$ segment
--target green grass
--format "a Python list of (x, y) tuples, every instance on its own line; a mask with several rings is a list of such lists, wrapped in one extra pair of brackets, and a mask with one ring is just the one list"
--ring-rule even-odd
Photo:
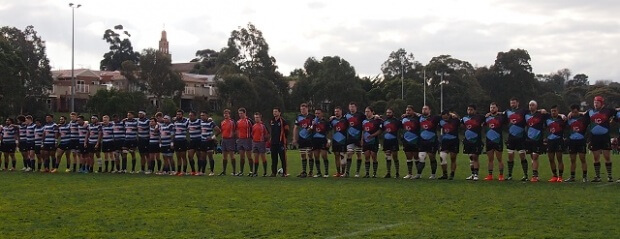
[[(468, 159), (460, 155), (457, 180), (451, 181), (343, 178), (314, 179), (284, 178), (214, 177), (190, 177), (133, 175), (0, 172), (0, 237), (5, 238), (276, 238), (326, 237), (333, 238), (611, 238), (619, 235), (618, 222), (620, 218), (617, 207), (620, 202), (620, 183), (575, 183), (569, 184), (507, 182), (472, 182), (463, 180), (468, 174)], [(289, 151), (290, 173), (295, 176), (300, 170), (299, 156), (296, 151)], [(542, 156), (540, 173), (543, 180), (548, 179), (550, 174), (546, 155)], [(620, 175), (619, 155), (614, 155), (615, 171)], [(385, 164), (381, 153), (379, 176), (385, 174)], [(517, 179), (521, 177), (521, 168), (518, 164), (515, 169)], [(483, 165), (481, 171), (486, 173), (486, 157), (482, 156)], [(219, 172), (221, 155), (217, 155), (217, 170)], [(405, 163), (401, 161), (401, 175), (406, 169)], [(430, 168), (426, 167), (424, 176), (428, 176)], [(588, 154), (590, 168), (592, 159)]]

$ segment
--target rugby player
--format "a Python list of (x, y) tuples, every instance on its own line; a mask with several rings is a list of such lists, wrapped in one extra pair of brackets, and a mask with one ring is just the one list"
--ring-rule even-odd
[(378, 169), (378, 165), (377, 156), (379, 141), (379, 135), (381, 135), (383, 131), (383, 121), (379, 118), (375, 117), (375, 113), (372, 107), (365, 107), (365, 118), (362, 122), (362, 139), (360, 143), (363, 152), (365, 157), (365, 165), (366, 173), (364, 178), (369, 178), (370, 165), (370, 161), (372, 158), (373, 173), (371, 178), (376, 178), (376, 174)]
[(226, 108), (223, 113), (224, 118), (221, 123), (222, 136), (222, 140), (221, 144), (223, 155), (223, 171), (218, 176), (225, 176), (227, 168), (228, 160), (230, 157), (232, 168), (232, 176), (236, 175), (236, 165), (234, 156), (235, 148), (235, 122), (230, 116), (230, 110)]
[(254, 123), (252, 126), (252, 150), (254, 159), (252, 173), (253, 171), (252, 177), (257, 177), (258, 173), (258, 169), (259, 161), (262, 161), (263, 169), (263, 177), (267, 177), (267, 171), (266, 148), (266, 144), (270, 139), (270, 135), (265, 125), (262, 120), (262, 116), (260, 112), (254, 112)]
[[(462, 122), (457, 117), (453, 117), (449, 111), (447, 109), (441, 113), (441, 119), (439, 125), (441, 128), (442, 132), (440, 144), (440, 163), (443, 171), (443, 175), (437, 179), (446, 179), (453, 180), (456, 168), (456, 160), (459, 149), (460, 144), (458, 136), (459, 136), (459, 126)], [(451, 163), (451, 172), (448, 178), (447, 171), (448, 157), (450, 157)]]
[(240, 157), (240, 162), (239, 166), (240, 170), (236, 175), (239, 176), (243, 176), (246, 158), (248, 159), (248, 163), (250, 167), (250, 172), (248, 176), (252, 176), (253, 175), (252, 171), (254, 167), (252, 157), (252, 121), (247, 117), (247, 113), (245, 108), (242, 107), (237, 110), (239, 118), (236, 123), (237, 149), (239, 153)]
[(504, 181), (504, 164), (502, 159), (503, 155), (503, 126), (505, 125), (506, 121), (505, 115), (499, 113), (499, 109), (497, 103), (492, 102), (489, 107), (489, 113), (486, 114), (485, 120), (486, 130), (485, 134), (486, 140), (486, 153), (488, 157), (488, 176), (483, 180), (488, 181), (493, 180), (494, 162), (496, 158), (498, 162), (499, 175), (498, 178), (499, 181)]
[[(296, 117), (294, 126), (293, 131), (293, 139), (292, 143), (298, 147), (301, 157), (302, 165), (302, 172), (297, 176), (303, 178), (308, 176), (312, 177), (314, 165), (314, 158), (311, 152), (312, 146), (312, 134), (309, 129), (314, 119), (314, 115), (308, 114), (308, 106), (305, 102), (300, 105), (300, 114)], [(306, 172), (308, 162), (310, 170), (308, 175), (307, 170)]]
[[(309, 129), (312, 135), (312, 153), (316, 164), (317, 170), (317, 174), (313, 176), (316, 178), (321, 177), (327, 178), (329, 175), (328, 168), (329, 170), (329, 163), (327, 155), (327, 149), (329, 148), (331, 141), (327, 139), (331, 126), (330, 122), (324, 117), (322, 109), (315, 109), (315, 116)], [(320, 162), (320, 160), (322, 157), (325, 170), (325, 174), (321, 174)]]
[(482, 127), (485, 121), (485, 117), (477, 113), (476, 106), (472, 104), (467, 107), (467, 115), (462, 118), (461, 122), (465, 127), (464, 137), (463, 142), (463, 153), (469, 155), (470, 161), (472, 165), (472, 174), (469, 179), (477, 181), (479, 176), (479, 157), (482, 152), (483, 147), (482, 138)]
[(399, 135), (399, 131), (401, 127), (401, 120), (395, 118), (394, 113), (392, 108), (388, 108), (386, 111), (386, 117), (382, 125), (384, 133), (383, 138), (383, 150), (385, 154), (386, 160), (386, 164), (387, 172), (384, 178), (392, 178), (391, 169), (392, 161), (394, 162), (395, 176), (397, 179), (400, 178), (399, 159), (398, 161), (399, 141), (398, 142)]

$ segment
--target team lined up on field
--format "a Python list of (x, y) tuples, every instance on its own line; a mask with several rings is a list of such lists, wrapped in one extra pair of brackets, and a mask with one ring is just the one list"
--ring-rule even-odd
[[(600, 181), (600, 155), (603, 154), (608, 175), (608, 181), (612, 181), (610, 154), (610, 123), (614, 117), (619, 120), (620, 112), (603, 106), (603, 97), (596, 96), (593, 109), (580, 113), (578, 106), (572, 106), (569, 115), (558, 114), (556, 106), (549, 111), (539, 110), (535, 101), (530, 101), (528, 109), (520, 109), (518, 99), (510, 100), (511, 109), (501, 112), (493, 102), (487, 115), (476, 114), (476, 106), (470, 105), (462, 118), (448, 111), (432, 116), (430, 107), (424, 106), (421, 113), (416, 113), (410, 105), (400, 119), (395, 117), (392, 109), (388, 109), (383, 118), (377, 116), (371, 107), (367, 107), (364, 113), (358, 112), (356, 103), (349, 103), (349, 112), (345, 114), (339, 106), (335, 108), (334, 115), (328, 118), (320, 108), (312, 115), (308, 113), (308, 105), (302, 104), (294, 125), (292, 143), (298, 146), (302, 161), (302, 171), (298, 177), (329, 177), (328, 147), (335, 153), (336, 177), (349, 177), (353, 155), (357, 155), (357, 168), (354, 176), (359, 178), (364, 153), (365, 177), (375, 177), (378, 167), (377, 154), (381, 139), (386, 158), (387, 178), (391, 177), (393, 163), (396, 177), (400, 177), (398, 153), (401, 143), (405, 152), (408, 174), (403, 178), (420, 179), (428, 157), (431, 167), (431, 179), (453, 179), (460, 145), (458, 127), (464, 125), (463, 153), (470, 156), (471, 173), (467, 180), (478, 180), (479, 168), (478, 157), (486, 146), (489, 173), (485, 180), (493, 180), (494, 160), (499, 162), (499, 180), (511, 180), (515, 154), (519, 154), (524, 174), (523, 181), (538, 181), (538, 155), (548, 152), (553, 176), (550, 182), (562, 182), (564, 166), (561, 153), (568, 147), (571, 159), (571, 176), (566, 181), (575, 181), (576, 157), (580, 158), (583, 174), (583, 181), (587, 181), (587, 169), (585, 155), (587, 142), (594, 156), (595, 182)], [(35, 170), (57, 172), (61, 157), (66, 154), (67, 172), (71, 171), (71, 161), (74, 171), (93, 172), (96, 158), (99, 168), (96, 172), (127, 172), (127, 156), (132, 155), (132, 172), (183, 175), (205, 175), (208, 162), (210, 175), (215, 175), (213, 153), (217, 145), (217, 136), (222, 135), (221, 147), (223, 152), (222, 171), (219, 175), (226, 175), (228, 161), (231, 161), (233, 175), (243, 176), (246, 158), (250, 167), (249, 176), (257, 176), (259, 162), (263, 161), (263, 176), (267, 176), (266, 150), (270, 144), (272, 163), (271, 176), (277, 176), (278, 156), (282, 164), (282, 176), (288, 176), (285, 151), (287, 143), (288, 123), (281, 117), (279, 108), (274, 108), (269, 128), (264, 124), (260, 113), (254, 113), (254, 120), (248, 119), (245, 108), (239, 108), (239, 120), (232, 120), (229, 109), (224, 111), (224, 118), (219, 126), (203, 111), (199, 117), (192, 110), (186, 119), (180, 110), (174, 118), (158, 113), (152, 118), (147, 118), (145, 111), (140, 111), (136, 119), (132, 111), (124, 118), (103, 116), (101, 123), (95, 114), (88, 123), (82, 116), (72, 113), (70, 121), (61, 116), (57, 125), (51, 115), (47, 115), (44, 123), (29, 116), (18, 116), (18, 125), (10, 118), (2, 129), (2, 151), (5, 157), (4, 169), (14, 170), (15, 164), (14, 148), (19, 147), (24, 159), (25, 171)], [(502, 158), (503, 144), (503, 130), (506, 125), (508, 129), (506, 144), (508, 155), (508, 174), (505, 178)], [(443, 175), (436, 178), (437, 165), (436, 154), (439, 150)], [(528, 163), (525, 157), (526, 153), (532, 157), (532, 179), (528, 178)], [(239, 171), (237, 171), (234, 154), (238, 150), (240, 157)], [(140, 170), (136, 170), (136, 148), (140, 153)], [(321, 174), (321, 158), (325, 174)], [(12, 162), (12, 168), (8, 168), (9, 158)], [(481, 137), (485, 130), (485, 143)], [(452, 163), (448, 171), (448, 158)]]

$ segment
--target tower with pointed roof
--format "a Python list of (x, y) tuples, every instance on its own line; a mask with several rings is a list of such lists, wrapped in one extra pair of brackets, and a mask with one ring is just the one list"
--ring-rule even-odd
[(164, 30), (162, 30), (161, 34), (161, 38), (159, 42), (159, 51), (167, 55), (171, 58), (171, 54), (169, 52), (169, 43), (167, 39), (167, 32)]

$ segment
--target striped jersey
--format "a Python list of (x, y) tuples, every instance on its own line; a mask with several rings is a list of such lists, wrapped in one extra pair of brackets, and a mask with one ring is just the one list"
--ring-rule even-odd
[(31, 124), (26, 126), (27, 130), (26, 131), (26, 141), (30, 143), (34, 143), (35, 139), (35, 134), (36, 124), (32, 123)]
[(159, 144), (160, 139), (160, 135), (159, 128), (155, 126), (149, 126), (149, 143), (152, 144)]
[(16, 132), (17, 133), (18, 133), (18, 129), (16, 126), (10, 125), (8, 126), (3, 126), (2, 129), (2, 142), (5, 143), (15, 143)]
[(201, 129), (202, 121), (199, 119), (195, 119), (194, 121), (190, 120), (188, 120), (188, 130), (190, 138), (190, 140), (195, 141), (200, 141), (201, 139)]
[(187, 118), (186, 118), (179, 119), (175, 119), (174, 123), (173, 123), (175, 131), (174, 136), (174, 140), (177, 141), (183, 141), (187, 139), (187, 133), (188, 129), (189, 121)]
[(71, 121), (68, 123), (70, 130), (70, 136), (71, 140), (76, 141), (80, 140), (79, 139), (79, 129), (77, 120), (73, 120), (75, 121)]
[(73, 136), (71, 131), (72, 129), (70, 124), (66, 123), (67, 124), (60, 125), (58, 126), (58, 130), (60, 134), (60, 144), (66, 145), (70, 143), (73, 139)]
[(150, 137), (150, 129), (149, 122), (150, 120), (146, 118), (141, 118), (137, 120), (137, 134), (139, 139), (144, 139), (148, 140)]
[(55, 145), (56, 143), (58, 129), (58, 125), (54, 123), (49, 123), (43, 126), (44, 130), (44, 144), (47, 145)]
[(128, 120), (124, 121), (125, 127), (125, 140), (130, 141), (135, 141), (137, 140), (138, 128), (138, 121), (135, 119), (126, 119)]
[(102, 142), (110, 142), (114, 141), (114, 124), (110, 122), (111, 123), (105, 124), (106, 123), (101, 124), (101, 129), (103, 133), (102, 140)]
[(89, 134), (88, 143), (92, 145), (98, 144), (99, 136), (100, 135), (102, 130), (102, 126), (100, 124), (96, 123), (92, 123), (88, 125), (88, 136)]
[(123, 121), (119, 121), (117, 122), (113, 122), (114, 128), (113, 133), (115, 142), (116, 141), (124, 141), (126, 137), (125, 134), (125, 124)]
[(26, 142), (27, 138), (27, 126), (24, 122), (23, 124), (20, 124), (19, 129), (19, 138), (20, 142)]
[(160, 132), (160, 146), (163, 147), (170, 147), (172, 143), (172, 138), (174, 137), (175, 129), (175, 125), (171, 124), (165, 124), (165, 123), (160, 125), (159, 134)]
[(36, 124), (33, 124), (34, 126), (33, 140), (35, 144), (35, 146), (42, 146), (43, 144), (44, 128), (41, 124), (41, 126), (36, 126)]
[(213, 132), (216, 125), (214, 121), (202, 121), (201, 119), (201, 137), (202, 141), (208, 141), (212, 140)]
[(252, 130), (252, 122), (249, 118), (245, 118), (243, 119), (239, 119), (236, 124), (237, 138), (242, 139), (247, 139), (251, 138)]
[(81, 125), (78, 124), (78, 139), (79, 143), (83, 145), (86, 141), (86, 137), (88, 136), (89, 126), (89, 125), (84, 123)]

